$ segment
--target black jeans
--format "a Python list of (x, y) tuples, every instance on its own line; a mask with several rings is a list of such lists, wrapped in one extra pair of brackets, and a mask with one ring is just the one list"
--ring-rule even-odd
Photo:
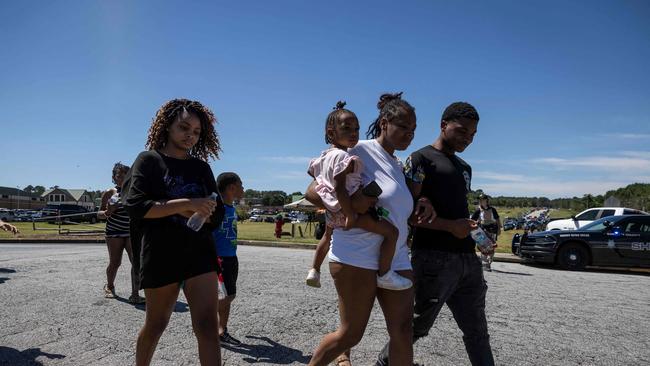
[[(412, 253), (412, 262), (415, 280), (415, 301), (413, 327), (414, 341), (427, 335), (442, 307), (446, 302), (463, 334), (463, 339), (471, 364), (475, 366), (480, 365), (494, 366), (494, 361), (490, 345), (485, 310), (485, 298), (487, 289), (480, 260), (475, 253), (456, 253), (428, 250), (417, 250)], [(388, 344), (386, 344), (378, 357), (377, 365), (383, 366), (388, 365)]]

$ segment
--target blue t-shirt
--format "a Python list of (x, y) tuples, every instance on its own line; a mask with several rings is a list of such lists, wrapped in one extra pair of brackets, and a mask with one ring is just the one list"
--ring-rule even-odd
[(237, 214), (234, 206), (226, 204), (224, 204), (225, 212), (223, 221), (220, 227), (213, 231), (213, 235), (217, 251), (217, 255), (221, 257), (229, 257), (236, 256), (237, 242)]

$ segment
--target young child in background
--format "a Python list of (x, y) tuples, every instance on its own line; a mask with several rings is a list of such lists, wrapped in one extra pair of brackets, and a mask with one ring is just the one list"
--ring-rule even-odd
[(237, 346), (242, 344), (241, 342), (228, 333), (227, 326), (230, 314), (231, 304), (236, 295), (236, 284), (238, 275), (237, 240), (237, 214), (234, 205), (234, 200), (239, 200), (243, 197), (244, 191), (241, 179), (236, 173), (229, 172), (219, 174), (216, 181), (218, 190), (224, 204), (225, 211), (224, 218), (221, 224), (213, 233), (218, 259), (221, 270), (221, 276), (225, 291), (224, 296), (220, 297), (218, 310), (219, 322), (219, 336), (221, 342)]

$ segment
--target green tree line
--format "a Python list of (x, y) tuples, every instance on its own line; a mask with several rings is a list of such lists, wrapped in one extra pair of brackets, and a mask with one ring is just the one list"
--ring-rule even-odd
[[(580, 211), (590, 207), (596, 207), (603, 206), (606, 199), (611, 196), (618, 198), (621, 202), (621, 206), (639, 209), (646, 211), (650, 208), (650, 184), (644, 183), (635, 183), (616, 190), (607, 191), (604, 195), (596, 195), (586, 194), (581, 197), (564, 198), (550, 199), (546, 197), (523, 197), (501, 196), (491, 196), (490, 202), (492, 206), (513, 207), (545, 207)], [(480, 189), (470, 193), (468, 197), (468, 201), (471, 206), (477, 204), (479, 195), (485, 193)]]

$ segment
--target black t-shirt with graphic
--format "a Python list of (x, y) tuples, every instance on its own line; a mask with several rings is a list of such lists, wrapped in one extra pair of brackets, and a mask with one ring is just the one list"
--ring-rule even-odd
[[(439, 217), (452, 220), (470, 217), (467, 201), (467, 195), (471, 188), (471, 167), (464, 161), (455, 155), (448, 155), (429, 145), (409, 155), (405, 167), (406, 178), (416, 183), (422, 184), (421, 196), (428, 198), (431, 202)], [(470, 236), (462, 239), (457, 238), (449, 232), (416, 227), (413, 242), (413, 250), (423, 250), (427, 249), (451, 252), (461, 252), (470, 253), (474, 252), (475, 243)]]
[(217, 258), (211, 233), (213, 225), (206, 223), (197, 233), (186, 226), (187, 218), (180, 215), (174, 215), (153, 219), (144, 217), (156, 201), (183, 198), (203, 198), (218, 190), (212, 171), (207, 163), (195, 158), (185, 160), (168, 157), (156, 151), (145, 151), (140, 154), (131, 168), (130, 183), (126, 207), (142, 235), (141, 288), (154, 288), (181, 281), (208, 272), (217, 270)]

